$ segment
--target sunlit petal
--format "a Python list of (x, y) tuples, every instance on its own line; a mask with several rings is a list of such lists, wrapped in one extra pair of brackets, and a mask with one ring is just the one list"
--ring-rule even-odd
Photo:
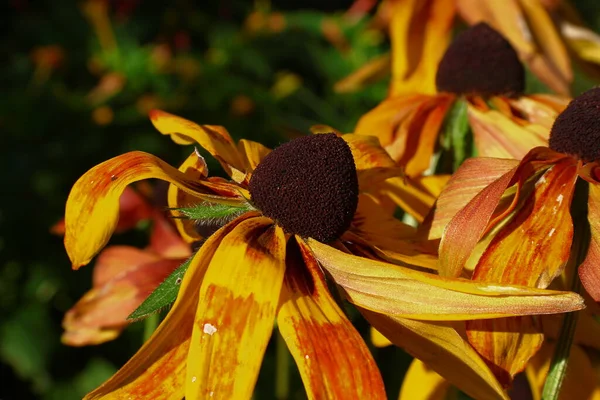
[(309, 239), (308, 243), (321, 264), (344, 290), (349, 301), (361, 307), (385, 314), (427, 320), (465, 320), (518, 315), (556, 313), (580, 309), (584, 307), (583, 300), (579, 295), (569, 292), (551, 291), (520, 286), (516, 286), (481, 283), (468, 280), (444, 278), (439, 276), (348, 254), (321, 243), (313, 239)]
[(473, 349), (449, 322), (427, 322), (388, 316), (365, 310), (360, 311), (370, 323), (396, 345), (402, 348), (469, 395), (476, 399), (487, 400), (508, 399), (508, 397), (490, 370)]
[(360, 335), (341, 311), (329, 293), (321, 270), (311, 251), (301, 239), (297, 239), (297, 244), (292, 240), (288, 246), (286, 274), (277, 319), (279, 329), (296, 361), (309, 398), (314, 399), (330, 398), (335, 399), (361, 398), (366, 394), (373, 399), (386, 399), (383, 382), (374, 360)]
[(266, 217), (257, 217), (240, 223), (233, 231), (224, 238), (211, 260), (199, 292), (199, 300), (194, 320), (193, 332), (187, 362), (187, 373), (185, 385), (185, 397), (190, 400), (211, 397), (225, 399), (245, 399), (251, 397), (265, 350), (271, 335), (285, 269), (285, 238), (283, 230)]
[(119, 198), (128, 184), (150, 178), (155, 178), (167, 181), (193, 195), (200, 196), (204, 193), (210, 192), (212, 187), (218, 187), (219, 185), (192, 179), (153, 155), (142, 152), (131, 152), (113, 158), (98, 165), (87, 172), (75, 183), (67, 200), (65, 215), (65, 247), (75, 269), (88, 263), (91, 259), (101, 248), (105, 246), (116, 227), (119, 213)]
[(152, 110), (150, 113), (150, 118), (155, 127), (163, 134), (170, 136), (175, 143), (187, 145), (197, 143), (205, 149), (214, 157), (219, 161), (227, 173), (231, 174), (231, 167), (235, 168), (241, 171), (244, 171), (244, 164), (235, 144), (227, 131), (222, 126), (200, 125), (169, 113), (158, 110)]

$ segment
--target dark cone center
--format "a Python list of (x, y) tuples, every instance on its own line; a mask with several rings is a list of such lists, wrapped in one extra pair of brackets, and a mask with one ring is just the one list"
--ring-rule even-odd
[(436, 79), (436, 85), (439, 92), (449, 92), (464, 95), (474, 94), (486, 97), (497, 95), (520, 96), (525, 90), (525, 72), (516, 52), (509, 42), (498, 32), (485, 23), (479, 23), (458, 35), (447, 50), (439, 64)]
[(552, 127), (549, 140), (549, 147), (553, 150), (558, 152), (575, 156), (582, 160), (587, 162), (600, 160), (600, 86), (585, 92), (571, 101), (564, 111), (557, 117)]
[(352, 153), (348, 145), (343, 139), (332, 133), (307, 136), (296, 139), (282, 145), (267, 155), (254, 171), (249, 186), (252, 201), (256, 207), (283, 227), (286, 232), (306, 237), (311, 237), (325, 243), (333, 241), (340, 237), (349, 227), (357, 207), (358, 199), (358, 185), (357, 174)]

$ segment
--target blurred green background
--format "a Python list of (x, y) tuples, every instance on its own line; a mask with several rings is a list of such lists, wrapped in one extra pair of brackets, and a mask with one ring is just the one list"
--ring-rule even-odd
[[(306, 132), (312, 124), (322, 123), (350, 132), (361, 114), (375, 106), (386, 95), (387, 79), (382, 79), (350, 94), (333, 91), (335, 83), (390, 48), (382, 23), (373, 17), (375, 8), (363, 15), (347, 13), (353, 1), (246, 1), (238, 0), (197, 2), (177, 0), (172, 2), (137, 0), (95, 2), (10, 0), (2, 4), (0, 128), (2, 136), (0, 164), (3, 186), (0, 213), (0, 399), (77, 399), (105, 380), (136, 351), (142, 343), (143, 324), (132, 324), (119, 339), (99, 346), (74, 348), (60, 344), (62, 315), (91, 287), (91, 266), (72, 272), (60, 237), (50, 233), (50, 227), (61, 218), (71, 185), (89, 168), (109, 158), (131, 150), (144, 150), (177, 166), (192, 150), (175, 144), (154, 130), (146, 115), (151, 108), (160, 108), (200, 123), (224, 125), (235, 138), (250, 138), (272, 146)], [(391, 397), (395, 397), (411, 357), (396, 348), (374, 349)], [(274, 399), (275, 344), (271, 342), (256, 390), (256, 398)], [(112, 243), (145, 244), (147, 231), (143, 228), (114, 237)], [(598, 29), (600, 13), (593, 0), (578, 2), (589, 24)], [(305, 398), (298, 374), (292, 376), (290, 398)], [(357, 325), (368, 339), (367, 325), (358, 318)]]

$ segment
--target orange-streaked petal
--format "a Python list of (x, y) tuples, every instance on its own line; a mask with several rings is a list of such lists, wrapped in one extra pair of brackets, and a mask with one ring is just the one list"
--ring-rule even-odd
[(251, 173), (258, 165), (271, 151), (270, 149), (260, 143), (244, 139), (241, 139), (238, 143), (238, 150), (244, 161), (245, 171), (247, 173)]
[(310, 238), (308, 243), (320, 263), (331, 275), (337, 284), (343, 288), (349, 301), (361, 307), (385, 314), (425, 320), (463, 320), (532, 314), (559, 313), (584, 308), (583, 299), (575, 293), (553, 291), (517, 286), (481, 283), (468, 280), (444, 278), (439, 276), (391, 264), (347, 254)]
[(470, 125), (473, 131), (474, 141), (478, 156), (498, 158), (509, 158), (522, 159), (532, 148), (540, 146), (547, 146), (549, 133), (549, 129), (540, 129), (536, 130), (530, 127), (520, 125), (501, 113), (495, 110), (490, 110), (486, 112), (479, 111), (474, 107), (469, 107), (468, 113)]
[(117, 156), (96, 166), (88, 171), (74, 184), (67, 201), (65, 215), (66, 232), (64, 241), (67, 252), (75, 269), (88, 263), (107, 242), (117, 226), (119, 211), (119, 198), (128, 184), (150, 178), (155, 178), (167, 181), (196, 196), (201, 196), (212, 188), (219, 185), (191, 179), (160, 159), (150, 154), (136, 151)]
[(134, 268), (130, 268), (114, 277), (100, 286), (96, 286), (82, 297), (65, 315), (63, 322), (64, 333), (60, 339), (64, 343), (73, 346), (79, 346), (99, 344), (114, 339), (129, 322), (127, 318), (148, 296), (172, 272), (186, 259), (164, 259), (152, 262), (139, 264)]
[[(582, 347), (575, 345), (571, 347), (565, 378), (561, 386), (559, 398), (561, 400), (581, 399), (592, 400), (600, 400), (600, 384), (596, 370), (590, 359)], [(545, 383), (551, 360), (555, 350), (555, 343), (549, 343), (543, 345), (541, 349), (538, 353), (530, 362), (526, 370), (527, 377), (529, 381), (534, 400), (540, 400), (543, 388)]]
[(390, 90), (390, 97), (406, 93), (413, 93), (436, 94), (435, 80), (438, 65), (445, 52), (451, 37), (452, 24), (456, 9), (454, 2), (443, 0), (430, 0), (426, 1), (414, 0), (391, 1), (392, 18), (390, 22), (390, 36), (392, 44), (392, 78)]
[(360, 335), (336, 304), (327, 289), (323, 274), (311, 251), (299, 238), (289, 243), (286, 256), (287, 266), (277, 319), (279, 329), (298, 366), (309, 399), (346, 399), (359, 398), (367, 394), (372, 399), (386, 399), (385, 390), (381, 376), (372, 356)]
[(181, 400), (185, 393), (186, 362), (198, 300), (198, 293), (207, 268), (214, 254), (224, 237), (234, 229), (241, 221), (256, 216), (256, 213), (248, 213), (241, 216), (215, 233), (205, 242), (191, 262), (183, 278), (178, 296), (170, 311), (151, 337), (129, 361), (111, 378), (86, 396), (85, 400), (103, 399), (154, 398)]
[(100, 287), (118, 275), (129, 271), (136, 268), (140, 265), (154, 262), (159, 260), (159, 256), (149, 251), (130, 246), (117, 245), (108, 247), (100, 253), (95, 263), (93, 273), (93, 287)]
[(596, 302), (600, 302), (600, 184), (589, 183), (588, 208), (588, 221), (590, 226), (591, 238), (586, 258), (580, 266), (578, 272), (582, 283), (587, 292)]
[(200, 125), (169, 113), (158, 110), (152, 110), (149, 115), (152, 122), (156, 129), (163, 134), (170, 136), (175, 143), (186, 145), (197, 143), (205, 149), (214, 157), (219, 161), (227, 173), (231, 175), (231, 167), (235, 168), (240, 171), (244, 171), (244, 164), (235, 144), (226, 129), (220, 126), (206, 125)]
[(157, 254), (165, 258), (186, 258), (191, 256), (192, 252), (189, 244), (184, 241), (179, 235), (175, 226), (160, 213), (155, 214), (150, 241), (150, 248)]
[(421, 361), (463, 391), (474, 398), (484, 400), (509, 399), (494, 376), (481, 358), (450, 323), (438, 322), (428, 322), (387, 316), (362, 309), (361, 312), (370, 323), (396, 345), (404, 349), (408, 353)]
[(440, 238), (450, 220), (476, 196), (481, 191), (486, 187), (518, 165), (520, 161), (510, 159), (478, 158), (467, 159), (452, 176), (437, 200), (432, 224), (428, 238), (433, 239)]
[(240, 223), (233, 231), (224, 238), (211, 260), (199, 292), (199, 301), (194, 320), (193, 332), (187, 362), (187, 373), (185, 385), (185, 397), (189, 400), (211, 397), (225, 399), (245, 399), (251, 397), (265, 350), (272, 332), (285, 269), (285, 236), (282, 229), (267, 217), (257, 217)]
[(444, 378), (418, 359), (414, 359), (411, 364), (403, 380), (400, 393), (398, 400), (445, 400), (450, 388), (450, 383)]

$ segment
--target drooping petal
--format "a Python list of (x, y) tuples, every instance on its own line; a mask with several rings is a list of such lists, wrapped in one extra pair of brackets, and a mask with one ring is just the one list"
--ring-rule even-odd
[(414, 359), (411, 363), (402, 383), (400, 394), (397, 400), (445, 400), (451, 385), (447, 380), (430, 368), (424, 363), (418, 359)]
[(154, 217), (154, 218), (150, 240), (150, 248), (157, 254), (165, 258), (186, 258), (191, 256), (191, 249), (189, 244), (187, 243), (179, 236), (175, 227), (165, 216), (157, 212)]
[(438, 64), (447, 48), (451, 36), (452, 24), (455, 13), (455, 2), (440, 0), (429, 0), (425, 1), (413, 0), (397, 0), (391, 2), (392, 10), (392, 18), (390, 24), (390, 34), (392, 45), (392, 78), (390, 92), (390, 97), (407, 93), (417, 93), (432, 94), (436, 93), (435, 80)]
[(240, 171), (244, 171), (244, 164), (235, 144), (227, 131), (222, 126), (200, 125), (169, 113), (158, 110), (152, 110), (149, 115), (154, 127), (163, 134), (171, 136), (172, 140), (176, 143), (186, 145), (197, 143), (205, 149), (214, 157), (219, 161), (227, 173), (231, 175), (231, 167), (235, 168)]
[(251, 397), (265, 350), (271, 335), (285, 270), (285, 236), (282, 229), (266, 217), (257, 217), (240, 223), (233, 231), (224, 238), (211, 260), (199, 292), (199, 300), (194, 320), (193, 332), (187, 362), (187, 375), (185, 385), (185, 397), (189, 400), (213, 397), (224, 399), (245, 399)]
[(466, 160), (452, 176), (437, 200), (432, 223), (429, 233), (429, 239), (435, 239), (440, 238), (446, 226), (454, 216), (472, 200), (483, 189), (518, 165), (520, 161), (509, 159), (500, 159), (477, 157)]
[(496, 110), (490, 110), (486, 112), (479, 111), (474, 107), (469, 107), (469, 122), (473, 132), (474, 140), (478, 155), (484, 157), (522, 159), (533, 147), (543, 146), (547, 146), (550, 128), (535, 129), (530, 126), (522, 126)]
[(139, 263), (135, 268), (131, 268), (115, 276), (100, 286), (96, 286), (85, 294), (65, 315), (63, 322), (64, 332), (60, 340), (64, 343), (73, 346), (82, 346), (102, 343), (115, 338), (128, 323), (127, 318), (166, 277), (182, 263), (184, 259), (164, 259), (148, 263)]
[(600, 184), (589, 183), (588, 208), (588, 221), (590, 226), (591, 238), (587, 254), (585, 260), (580, 266), (578, 272), (582, 283), (587, 292), (596, 302), (600, 302)]
[[(596, 400), (600, 400), (600, 384), (596, 370), (590, 359), (582, 347), (575, 345), (571, 347), (567, 367), (567, 371), (560, 390), (559, 400), (565, 400), (577, 399)], [(541, 396), (555, 348), (555, 343), (549, 343), (543, 345), (541, 349), (535, 357), (531, 359), (526, 370), (527, 377), (529, 381), (534, 400), (540, 400)]]
[[(510, 221), (498, 231), (481, 257), (473, 273), (473, 279), (482, 282), (522, 285), (545, 288), (562, 272), (569, 258), (573, 233), (573, 226), (570, 213), (571, 200), (577, 177), (577, 168), (574, 160), (566, 159), (553, 166), (537, 181), (532, 194), (524, 200), (524, 204)], [(468, 340), (488, 362), (503, 385), (509, 386), (513, 376), (524, 369), (527, 362), (541, 346), (543, 337), (538, 321), (525, 317), (472, 322), (467, 323)]]
[(86, 396), (85, 400), (105, 399), (154, 398), (181, 400), (185, 393), (185, 381), (187, 358), (195, 314), (198, 302), (198, 293), (207, 268), (214, 254), (224, 237), (228, 234), (241, 222), (258, 214), (248, 212), (219, 230), (207, 240), (194, 257), (183, 278), (178, 296), (170, 311), (151, 337), (129, 361), (111, 378)]
[(422, 362), (469, 395), (477, 399), (488, 400), (509, 399), (492, 373), (479, 356), (452, 325), (446, 322), (427, 322), (382, 315), (366, 310), (360, 310), (369, 323), (381, 332), (391, 341)]
[(155, 156), (142, 152), (131, 152), (113, 158), (98, 165), (87, 172), (74, 184), (67, 201), (65, 215), (66, 232), (64, 241), (67, 252), (75, 269), (88, 263), (95, 254), (107, 243), (117, 224), (119, 208), (119, 199), (126, 186), (134, 182), (151, 178), (155, 178), (167, 181), (196, 196), (203, 196), (202, 193), (209, 193), (215, 188), (228, 186), (224, 184), (219, 184), (191, 179)]
[(129, 271), (136, 268), (140, 265), (154, 262), (159, 260), (159, 256), (151, 252), (130, 246), (117, 245), (108, 247), (100, 253), (95, 263), (93, 273), (93, 287), (100, 287), (118, 275)]
[(466, 320), (517, 315), (558, 313), (584, 308), (583, 299), (575, 293), (553, 291), (517, 286), (482, 283), (468, 280), (444, 278), (436, 275), (348, 254), (312, 239), (307, 242), (320, 263), (331, 275), (337, 284), (343, 288), (349, 301), (361, 307), (384, 314), (426, 320)]
[(372, 356), (360, 335), (345, 316), (329, 293), (322, 273), (310, 250), (300, 238), (289, 242), (286, 258), (287, 266), (277, 319), (279, 329), (298, 366), (309, 399), (344, 399), (359, 398), (366, 395), (372, 399), (386, 399), (382, 378)]

